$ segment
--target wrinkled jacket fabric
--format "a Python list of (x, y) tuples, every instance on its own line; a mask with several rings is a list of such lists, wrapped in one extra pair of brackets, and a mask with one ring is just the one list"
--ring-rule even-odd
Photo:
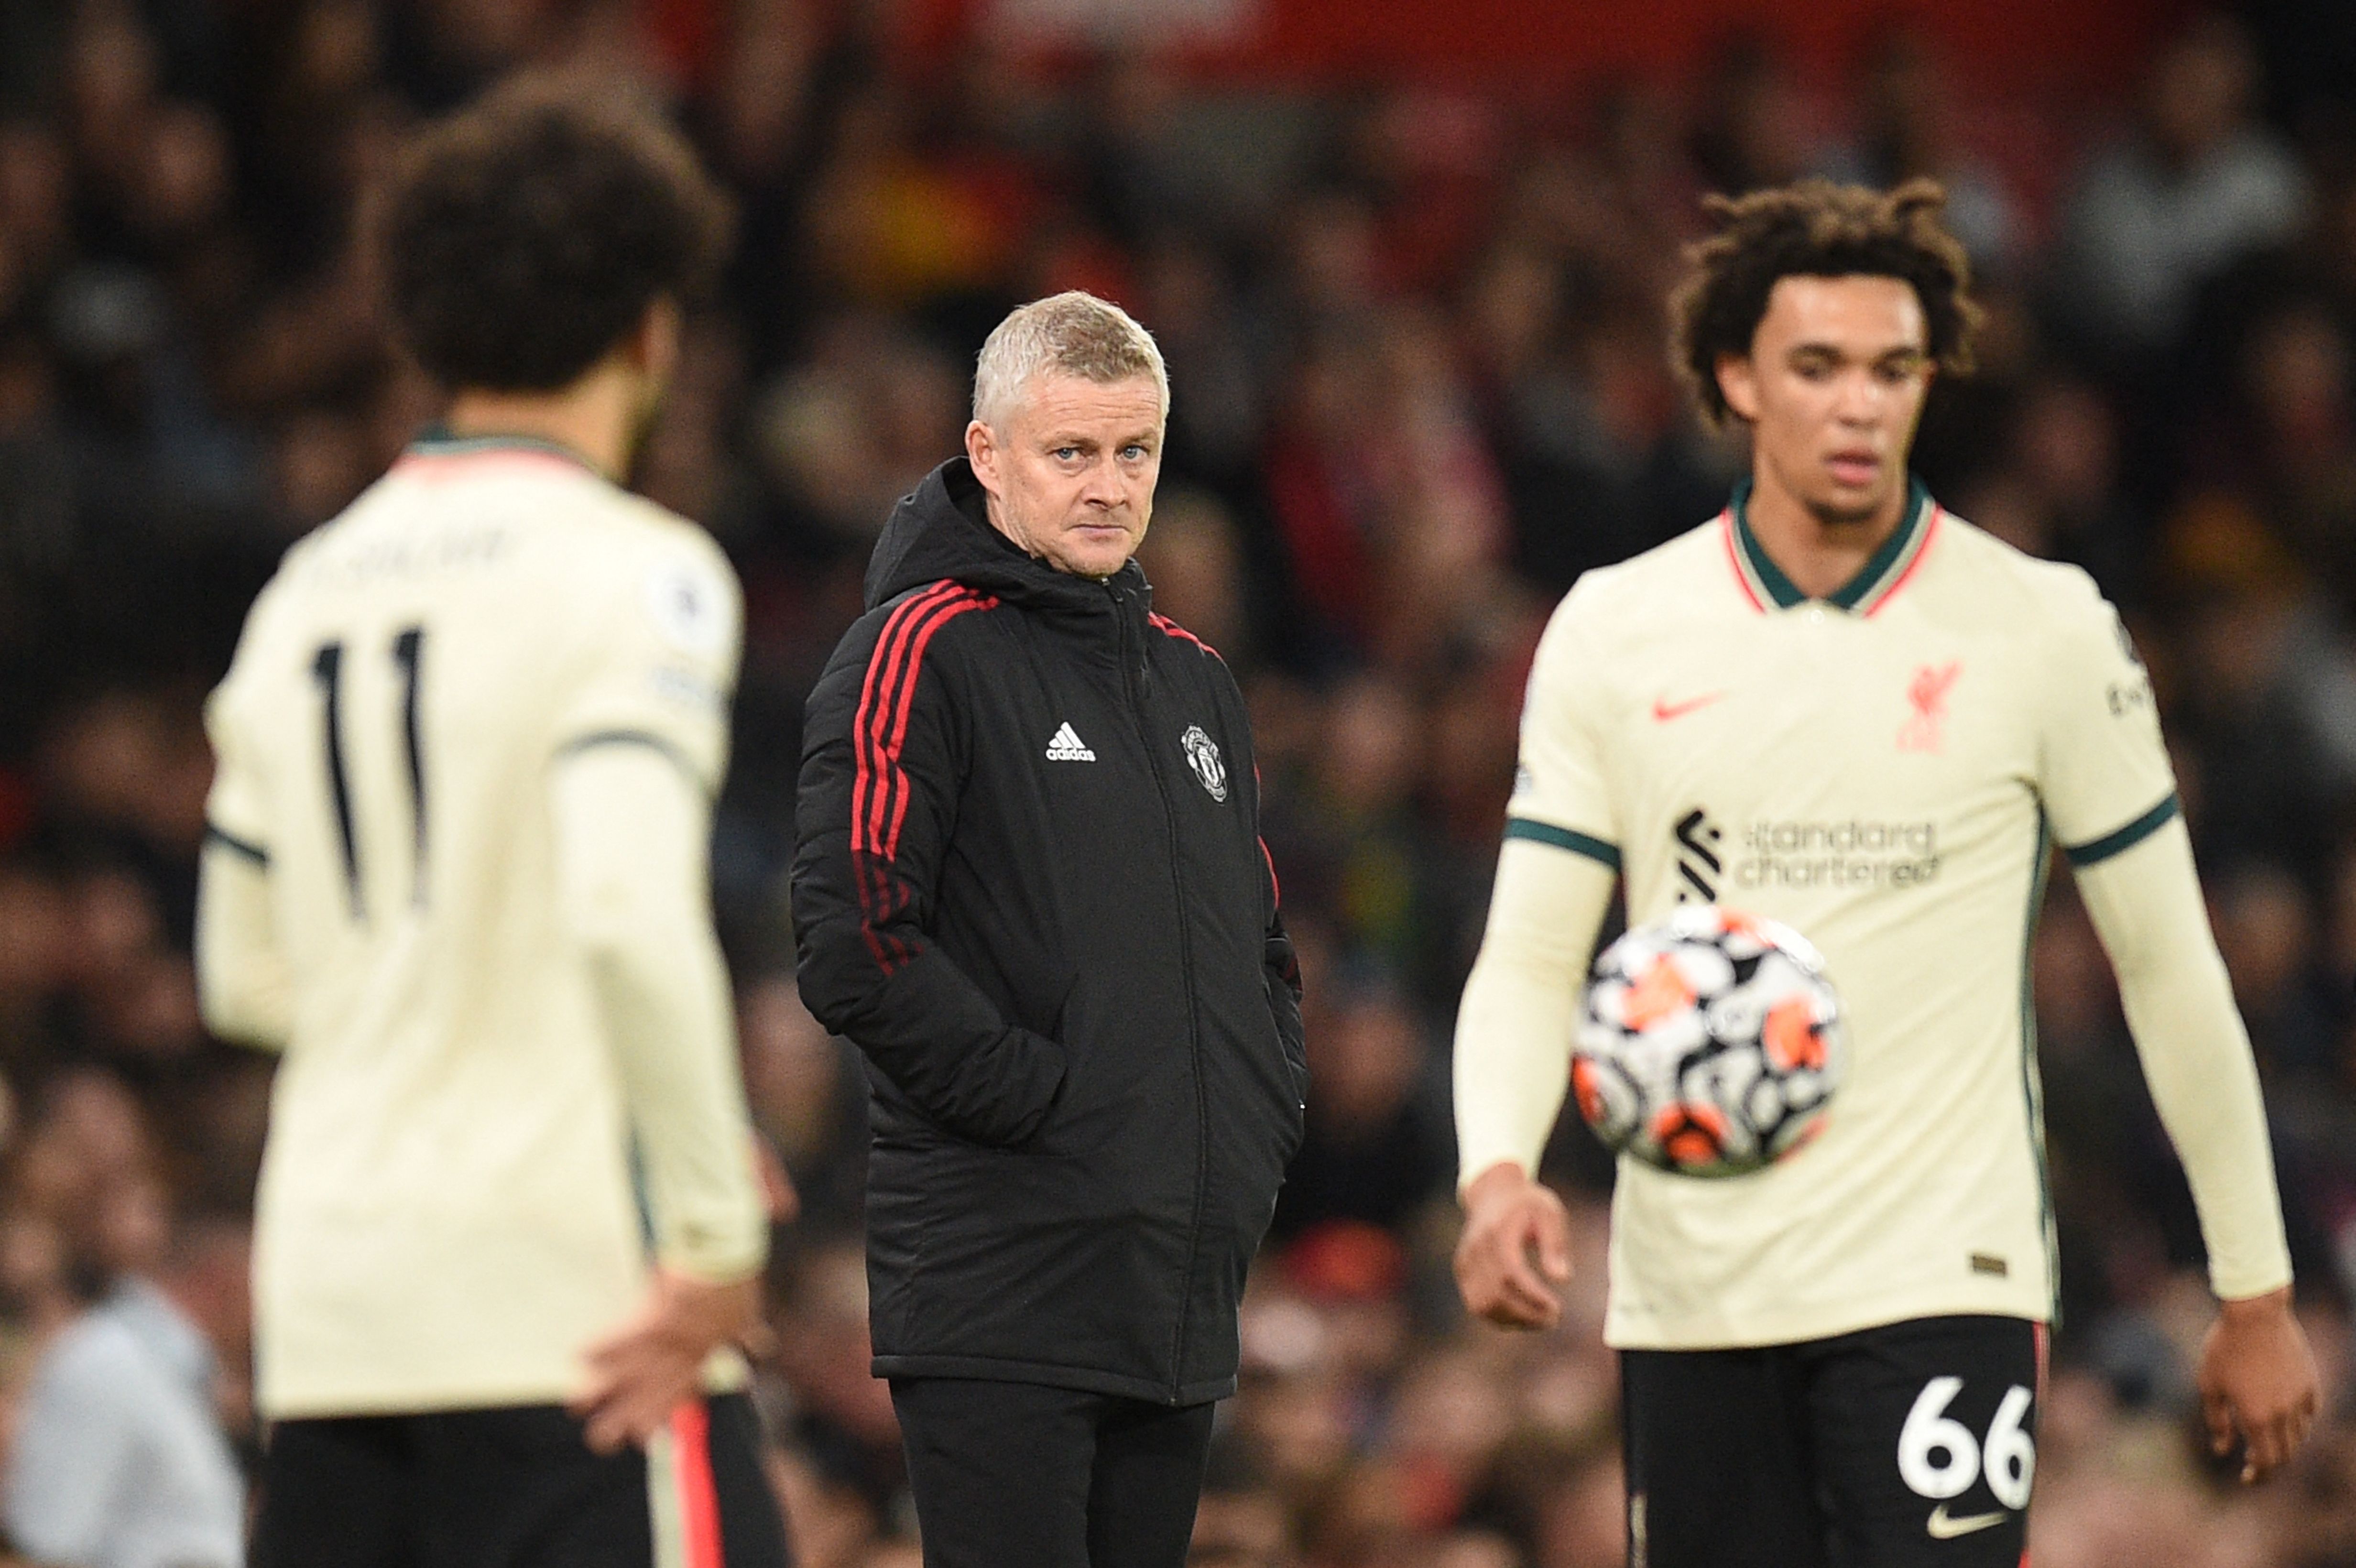
[(1022, 553), (988, 525), (980, 486), (962, 458), (939, 468), (895, 508), (868, 569), (865, 614), (845, 635), (808, 703), (792, 888), (802, 997), (819, 1021), (858, 1044), (868, 1061), (873, 1138), (866, 1216), (875, 1373), (1026, 1381), (1183, 1405), (1222, 1397), (1236, 1388), (1237, 1299), (1301, 1130), (1305, 1085), (1297, 972), (1258, 824), (1258, 788), (1244, 706), (1218, 656), (1151, 609), (1150, 588), (1133, 561), (1107, 583), (1060, 573)]

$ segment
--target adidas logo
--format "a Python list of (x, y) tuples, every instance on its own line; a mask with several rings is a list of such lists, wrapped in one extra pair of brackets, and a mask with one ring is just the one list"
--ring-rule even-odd
[(1096, 752), (1085, 745), (1068, 722), (1064, 722), (1048, 743), (1044, 754), (1048, 760), (1069, 762), (1096, 762)]

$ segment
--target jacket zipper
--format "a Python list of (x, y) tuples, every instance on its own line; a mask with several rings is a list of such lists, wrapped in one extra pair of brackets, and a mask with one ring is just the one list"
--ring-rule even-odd
[(1198, 1008), (1176, 816), (1156, 745), (1147, 725), (1142, 667), (1144, 649), (1131, 647), (1132, 630), (1127, 596), (1119, 588), (1107, 584), (1119, 627), (1123, 681), (1132, 717), (1162, 806), (1168, 845), (1171, 883), (1186, 1000), (1190, 1060), (1196, 1100), (1196, 1168), (1193, 1215), (1187, 1236), (1188, 1252), (1174, 1335), (1170, 1403), (1176, 1404), (1183, 1393), (1183, 1360), (1207, 1191), (1208, 1116), (1202, 1059)]

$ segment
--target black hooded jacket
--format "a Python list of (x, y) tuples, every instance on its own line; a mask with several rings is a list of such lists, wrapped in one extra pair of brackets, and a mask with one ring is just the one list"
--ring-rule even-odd
[(867, 1221), (875, 1373), (1031, 1381), (1184, 1405), (1223, 1397), (1237, 1386), (1238, 1296), (1301, 1131), (1305, 1080), (1297, 973), (1258, 825), (1258, 784), (1241, 696), (1218, 656), (1150, 608), (1150, 589), (1133, 560), (1107, 583), (1061, 573), (1023, 553), (988, 525), (980, 485), (962, 458), (937, 469), (894, 511), (866, 576), (867, 613), (847, 633), (808, 704), (792, 891), (802, 997), (816, 1018), (862, 1048), (869, 1066), (873, 1133)]

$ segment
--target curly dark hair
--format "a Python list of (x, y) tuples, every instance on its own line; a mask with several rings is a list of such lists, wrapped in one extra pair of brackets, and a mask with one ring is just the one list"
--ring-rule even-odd
[(1973, 368), (1972, 342), (1982, 313), (1969, 296), (1969, 262), (1962, 246), (1939, 221), (1946, 193), (1936, 181), (1919, 177), (1885, 191), (1812, 178), (1733, 198), (1711, 196), (1705, 205), (1721, 223), (1718, 233), (1688, 248), (1688, 272), (1669, 297), (1674, 362), (1709, 422), (1722, 426), (1732, 416), (1715, 374), (1719, 357), (1748, 356), (1775, 283), (1784, 277), (1887, 276), (1912, 285), (1927, 319), (1929, 356), (1942, 370), (1961, 374)]
[(628, 91), (577, 77), (535, 75), (516, 79), (425, 132), (407, 152), (370, 208), (370, 238), (397, 336), (427, 372), (451, 388), (541, 392), (570, 385), (632, 330), (659, 298), (689, 299), (712, 281), (733, 232), (732, 206), (674, 128), (632, 103)]

